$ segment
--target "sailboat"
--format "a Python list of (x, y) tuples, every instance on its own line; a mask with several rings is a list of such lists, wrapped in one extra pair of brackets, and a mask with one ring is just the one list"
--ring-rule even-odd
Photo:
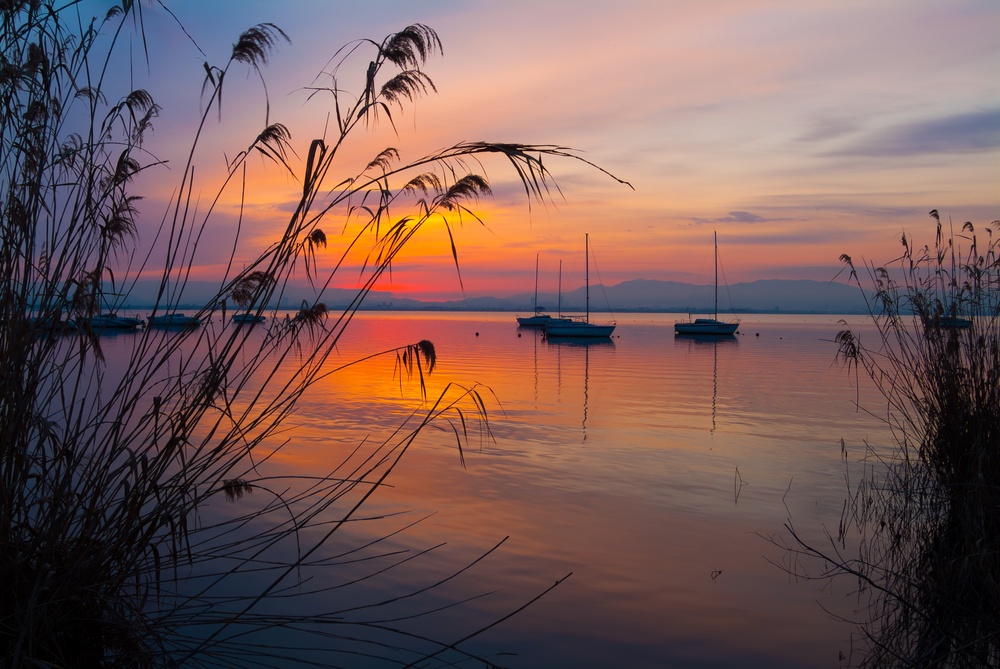
[(201, 320), (195, 316), (191, 316), (175, 312), (165, 313), (150, 315), (147, 322), (148, 326), (152, 328), (177, 329), (195, 328), (201, 324)]
[(534, 315), (527, 317), (517, 317), (518, 325), (524, 327), (543, 327), (550, 322), (567, 320), (560, 317), (554, 317), (548, 314), (543, 313), (544, 307), (538, 306), (538, 254), (536, 254), (535, 288), (534, 295)]
[(713, 233), (714, 239), (715, 285), (715, 301), (713, 318), (697, 318), (692, 321), (675, 323), (675, 333), (686, 335), (730, 335), (736, 332), (740, 324), (739, 320), (727, 322), (718, 320), (718, 252), (717, 233)]
[(141, 319), (127, 316), (120, 316), (116, 313), (110, 311), (102, 314), (97, 314), (85, 319), (75, 320), (70, 321), (75, 327), (80, 328), (85, 325), (96, 332), (109, 331), (135, 330), (141, 327), (145, 323)]
[(610, 337), (616, 327), (614, 323), (601, 325), (590, 323), (589, 318), (589, 233), (585, 238), (586, 260), (586, 315), (584, 319), (561, 319), (544, 325), (546, 337), (596, 337), (605, 338)]
[(118, 315), (115, 309), (107, 299), (108, 293), (101, 292), (100, 301), (107, 304), (108, 311), (101, 313), (92, 313), (68, 320), (68, 324), (72, 329), (83, 330), (90, 330), (99, 334), (105, 332), (109, 333), (136, 330), (145, 325), (145, 321), (138, 318)]
[(962, 317), (955, 315), (950, 315), (948, 316), (941, 316), (938, 321), (939, 327), (945, 329), (967, 329), (972, 327), (972, 320), (967, 318)]
[(261, 323), (266, 320), (265, 316), (259, 314), (248, 312), (234, 314), (232, 317), (232, 322), (241, 325), (251, 325)]

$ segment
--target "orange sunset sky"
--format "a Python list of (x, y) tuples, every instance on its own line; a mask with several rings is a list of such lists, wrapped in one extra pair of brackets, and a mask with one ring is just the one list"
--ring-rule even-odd
[[(583, 284), (583, 233), (589, 231), (596, 261), (591, 280), (611, 284), (638, 278), (709, 283), (712, 230), (718, 230), (726, 279), (731, 283), (773, 278), (830, 280), (838, 273), (840, 253), (885, 263), (897, 255), (903, 230), (932, 243), (931, 208), (959, 226), (968, 219), (981, 228), (1000, 216), (1000, 4), (994, 0), (720, 0), (705, 2), (663, 0), (346, 1), (180, 0), (166, 3), (190, 36), (156, 3), (144, 3), (143, 16), (151, 49), (148, 67), (134, 37), (132, 79), (150, 90), (163, 109), (147, 148), (158, 158), (182, 165), (199, 110), (204, 61), (223, 66), (240, 31), (259, 22), (275, 22), (288, 36), (265, 69), (271, 119), (289, 126), (299, 158), (322, 132), (328, 110), (304, 91), (340, 47), (358, 38), (379, 39), (414, 22), (436, 29), (445, 50), (425, 67), (438, 89), (396, 116), (397, 136), (387, 123), (355, 141), (343, 153), (346, 177), (386, 146), (396, 146), (405, 161), (464, 140), (514, 141), (565, 145), (634, 186), (634, 191), (575, 161), (548, 162), (563, 195), (528, 208), (519, 184), (501, 161), (483, 165), (496, 197), (478, 204), (487, 227), (468, 221), (457, 233), (465, 297), (531, 292), (536, 254), (540, 254), (542, 289), (553, 291), (561, 259), (566, 290)], [(246, 145), (265, 124), (264, 97), (257, 77), (236, 68), (223, 104), (221, 123), (214, 115), (196, 161), (202, 205), (210, 198), (225, 160)], [(430, 230), (377, 289), (420, 299), (462, 298), (444, 231)], [(262, 244), (282, 226), (299, 187), (278, 169), (253, 159), (243, 231), (246, 245)], [(149, 172), (138, 185), (147, 241), (179, 177), (180, 168)], [(229, 247), (223, 242), (202, 244), (194, 278), (213, 278)], [(232, 233), (234, 195), (225, 197), (206, 232), (206, 241)], [(332, 259), (341, 236), (333, 222), (326, 225)], [(345, 272), (337, 283), (348, 288), (357, 273)], [(342, 75), (341, 87), (358, 90), (355, 82)]]

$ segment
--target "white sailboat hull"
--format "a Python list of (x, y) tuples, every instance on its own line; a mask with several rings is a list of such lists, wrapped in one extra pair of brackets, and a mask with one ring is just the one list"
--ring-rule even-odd
[(198, 327), (201, 323), (197, 317), (176, 313), (165, 314), (153, 315), (149, 316), (147, 323), (149, 327), (160, 328), (172, 328), (177, 329)]
[(544, 326), (546, 335), (550, 337), (602, 337), (606, 338), (611, 336), (616, 326), (610, 324), (606, 325), (602, 325), (581, 321), (569, 321), (565, 322), (548, 323)]
[(241, 324), (255, 324), (265, 322), (265, 317), (261, 315), (246, 313), (233, 314), (232, 320), (234, 323)]
[(546, 314), (538, 314), (534, 316), (524, 317), (517, 317), (518, 324), (523, 327), (543, 327), (552, 324), (570, 320), (560, 317), (556, 317)]
[(737, 330), (739, 326), (739, 322), (725, 322), (714, 319), (695, 319), (694, 321), (688, 322), (679, 322), (675, 323), (675, 333), (691, 335), (699, 334), (708, 335), (727, 335), (734, 334)]
[(143, 325), (145, 322), (137, 318), (127, 317), (109, 313), (95, 315), (84, 321), (69, 321), (76, 327), (81, 327), (84, 323), (91, 329), (95, 331), (114, 330), (132, 330), (137, 329)]

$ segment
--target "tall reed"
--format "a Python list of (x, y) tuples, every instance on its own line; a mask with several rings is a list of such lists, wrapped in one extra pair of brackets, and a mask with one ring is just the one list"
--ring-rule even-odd
[[(887, 403), (886, 420), (896, 443), (887, 456), (875, 444), (867, 448), (864, 477), (853, 486), (836, 541), (827, 549), (803, 542), (789, 524), (796, 551), (825, 560), (829, 568), (823, 576), (856, 578), (868, 612), (860, 626), (862, 642), (851, 662), (864, 667), (1000, 667), (1000, 256), (994, 232), (1000, 230), (1000, 220), (980, 229), (966, 222), (958, 233), (944, 226), (936, 209), (930, 213), (936, 224), (934, 245), (919, 247), (904, 233), (902, 256), (885, 266), (867, 265), (868, 308), (880, 334), (874, 343), (847, 329), (837, 335), (840, 359), (853, 371), (868, 375)], [(862, 283), (851, 257), (841, 256), (854, 279)], [(844, 554), (848, 538), (860, 547), (856, 558)]]
[[(548, 158), (582, 159), (561, 146), (464, 142), (405, 163), (395, 148), (374, 149), (370, 161), (349, 173), (341, 153), (346, 140), (381, 122), (394, 123), (406, 105), (435, 87), (422, 67), (442, 46), (433, 29), (414, 24), (379, 41), (362, 40), (335, 54), (313, 101), (330, 104), (327, 133), (294, 150), (290, 129), (271, 120), (229, 159), (221, 184), (203, 184), (195, 170), (210, 119), (222, 117), (223, 91), (240, 68), (259, 73), (286, 36), (273, 24), (256, 25), (240, 35), (224, 65), (204, 65), (204, 107), (184, 163), (172, 171), (178, 187), (152, 239), (139, 215), (138, 183), (160, 164), (143, 145), (162, 110), (145, 90), (121, 90), (109, 72), (129, 58), (127, 40), (145, 40), (143, 3), (124, 0), (100, 20), (86, 21), (79, 4), (13, 0), (0, 6), (3, 48), (0, 63), (0, 500), (0, 652), (6, 667), (288, 666), (291, 661), (349, 666), (362, 657), (402, 665), (457, 662), (470, 657), (448, 630), (428, 631), (419, 621), (461, 601), (434, 598), (475, 563), (402, 592), (355, 601), (339, 596), (326, 575), (339, 565), (364, 587), (426, 554), (389, 547), (396, 529), (360, 545), (345, 535), (417, 437), (431, 423), (450, 420), (460, 450), (469, 436), (469, 421), (488, 415), (480, 388), (450, 385), (385, 438), (363, 443), (329, 471), (310, 477), (284, 475), (272, 462), (286, 441), (285, 423), (309, 388), (339, 368), (332, 357), (362, 301), (415, 237), (427, 226), (443, 226), (451, 239), (463, 220), (480, 221), (471, 207), (491, 192), (487, 180), (469, 168), (494, 155), (510, 165), (530, 198), (545, 198), (552, 187)], [(156, 275), (161, 286), (152, 314), (173, 314), (204, 249), (200, 241), (225, 193), (245, 192), (252, 156), (262, 156), (299, 181), (301, 192), (273, 241), (251, 251), (238, 233), (217, 293), (196, 313), (203, 326), (164, 334), (148, 328), (135, 332), (126, 369), (116, 376), (105, 363), (106, 336), (95, 316), (120, 309), (139, 277)], [(361, 287), (346, 309), (330, 312), (322, 296), (359, 249), (364, 259)], [(381, 352), (421, 383), (437, 362), (433, 343), (420, 340)], [(305, 276), (315, 290), (294, 319), (277, 318), (273, 307), (292, 295), (295, 278)], [(269, 318), (252, 328), (232, 324), (233, 308)], [(401, 615), (392, 605), (425, 602)], [(196, 205), (203, 192), (215, 192), (206, 204)]]

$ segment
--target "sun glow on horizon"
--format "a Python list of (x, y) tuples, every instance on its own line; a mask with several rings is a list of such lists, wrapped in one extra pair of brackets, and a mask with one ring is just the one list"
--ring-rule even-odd
[[(579, 148), (580, 156), (632, 184), (633, 190), (573, 160), (546, 160), (554, 178), (547, 202), (526, 202), (524, 188), (502, 158), (464, 165), (488, 178), (494, 197), (466, 203), (483, 218), (450, 224), (460, 267), (457, 272), (448, 234), (438, 220), (426, 226), (377, 287), (404, 296), (435, 299), (531, 292), (536, 253), (543, 256), (548, 273), (563, 259), (568, 287), (579, 286), (583, 232), (591, 233), (605, 284), (640, 278), (699, 282), (712, 231), (717, 229), (730, 282), (770, 278), (829, 278), (840, 254), (890, 260), (903, 229), (920, 235), (930, 209), (981, 226), (1000, 217), (1000, 90), (994, 77), (1000, 57), (1000, 7), (981, 0), (914, 4), (895, 0), (865, 10), (832, 2), (802, 7), (786, 0), (705, 6), (630, 0), (612, 9), (548, 3), (529, 26), (520, 21), (518, 5), (459, 9), (433, 2), (419, 10), (400, 3), (377, 16), (361, 8), (332, 32), (289, 15), (276, 21), (293, 41), (279, 48), (263, 75), (268, 82), (268, 113), (260, 83), (233, 81), (220, 118), (208, 121), (192, 201), (206, 213), (228, 163), (270, 122), (284, 122), (292, 132), (291, 171), (254, 153), (223, 193), (205, 230), (194, 274), (204, 278), (227, 265), (237, 225), (243, 238), (232, 261), (238, 266), (282, 232), (298, 202), (303, 165), (312, 139), (331, 135), (327, 97), (307, 87), (331, 85), (329, 77), (311, 78), (327, 67), (332, 45), (387, 34), (408, 22), (423, 21), (440, 32), (445, 55), (426, 64), (437, 88), (341, 147), (337, 178), (354, 178), (383, 148), (396, 146), (404, 162), (462, 141), (483, 139), (551, 143)], [(174, 166), (145, 181), (142, 239), (162, 219), (199, 103), (201, 60), (152, 53), (150, 87), (166, 102), (150, 150)], [(357, 232), (341, 209), (320, 224), (329, 242), (316, 257), (328, 269)], [(236, 35), (249, 22), (274, 19), (212, 9), (212, 33)], [(182, 1), (176, 11), (196, 40), (204, 39), (206, 9)], [(148, 18), (164, 35), (177, 29), (153, 8)], [(349, 91), (360, 71), (338, 71), (338, 86)], [(515, 50), (504, 34), (515, 25), (524, 38)], [(946, 51), (922, 46), (943, 40), (955, 47)], [(409, 177), (398, 174), (390, 184), (397, 188)], [(360, 267), (365, 252), (346, 264)], [(596, 47), (580, 50), (581, 39)]]

